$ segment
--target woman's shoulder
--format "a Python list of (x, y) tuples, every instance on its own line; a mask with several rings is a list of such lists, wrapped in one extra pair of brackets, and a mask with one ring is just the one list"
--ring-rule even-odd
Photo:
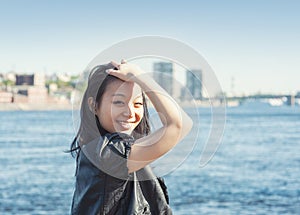
[(103, 172), (117, 178), (123, 179), (127, 179), (129, 175), (128, 173), (127, 162), (131, 148), (131, 146), (134, 142), (134, 138), (129, 135), (122, 133), (114, 132), (116, 133), (108, 133), (102, 136), (97, 137), (92, 141), (82, 147), (82, 151), (87, 159), (95, 166)]
[(133, 143), (134, 143), (135, 139), (131, 136), (127, 134), (123, 133), (116, 132), (112, 133), (109, 133), (104, 135), (103, 138), (102, 143), (98, 145), (100, 153), (101, 155), (102, 153), (102, 151), (111, 151), (119, 156), (123, 157), (124, 158), (128, 158), (129, 152)]
[(132, 142), (136, 139), (132, 138), (134, 137), (125, 133), (118, 132), (114, 132), (112, 133), (107, 133), (104, 135), (103, 136), (103, 140), (112, 141), (112, 142), (123, 141), (128, 141)]
[(135, 140), (133, 137), (127, 134), (118, 132), (113, 132), (115, 133), (107, 133), (92, 140), (88, 143), (81, 146), (81, 149), (85, 152), (94, 153), (101, 154), (101, 152), (105, 149), (107, 150), (112, 148), (119, 149), (118, 151), (123, 151), (124, 153), (124, 149), (131, 146)]

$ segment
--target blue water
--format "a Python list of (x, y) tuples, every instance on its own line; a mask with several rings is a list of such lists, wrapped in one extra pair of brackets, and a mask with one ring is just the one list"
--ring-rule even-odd
[[(159, 173), (159, 168), (169, 167), (167, 162), (181, 160), (175, 166), (171, 164), (172, 171), (167, 172), (163, 170), (170, 195), (170, 203), (175, 215), (183, 214), (300, 214), (300, 107), (271, 107), (264, 104), (247, 104), (236, 108), (227, 108), (226, 125), (221, 144), (211, 161), (203, 167), (199, 165), (201, 153), (205, 145), (210, 129), (211, 117), (209, 109), (199, 109), (200, 121), (195, 123), (196, 127), (186, 140), (179, 144), (175, 150), (168, 154), (169, 158), (153, 166)], [(69, 214), (72, 195), (74, 187), (74, 176), (75, 162), (70, 155), (65, 153), (74, 134), (71, 111), (65, 111), (23, 112), (16, 111), (12, 112), (0, 112), (0, 214)], [(199, 133), (197, 139), (193, 138)], [(191, 116), (196, 113), (190, 112)]]

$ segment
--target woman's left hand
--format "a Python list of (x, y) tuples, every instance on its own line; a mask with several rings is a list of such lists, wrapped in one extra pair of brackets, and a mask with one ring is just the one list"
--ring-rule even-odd
[(134, 81), (134, 79), (133, 78), (137, 76), (142, 74), (143, 72), (137, 65), (128, 63), (124, 60), (122, 60), (120, 64), (114, 61), (111, 61), (111, 64), (117, 69), (111, 69), (107, 70), (107, 73), (116, 77), (124, 81)]

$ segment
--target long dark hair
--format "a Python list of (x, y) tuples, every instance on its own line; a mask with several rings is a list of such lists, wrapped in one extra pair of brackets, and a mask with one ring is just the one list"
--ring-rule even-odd
[[(96, 104), (96, 108), (99, 108), (103, 95), (106, 90), (108, 85), (117, 80), (121, 80), (116, 77), (111, 75), (108, 75), (105, 71), (108, 69), (114, 68), (112, 64), (106, 64), (104, 65), (100, 65), (91, 70), (90, 74), (88, 78), (88, 83), (87, 88), (83, 96), (81, 104), (80, 115), (81, 120), (79, 128), (77, 133), (71, 144), (69, 152), (71, 152), (73, 157), (77, 156), (81, 146), (88, 143), (99, 136), (105, 135), (107, 132), (101, 125), (97, 116), (88, 104), (88, 98), (92, 97)], [(149, 134), (150, 132), (149, 114), (145, 94), (142, 92), (144, 114), (141, 121), (131, 134), (136, 139), (143, 137)]]

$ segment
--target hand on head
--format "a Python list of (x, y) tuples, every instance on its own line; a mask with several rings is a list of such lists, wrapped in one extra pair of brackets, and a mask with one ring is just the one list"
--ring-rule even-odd
[(142, 71), (137, 65), (125, 62), (127, 61), (123, 59), (122, 58), (121, 63), (114, 62), (116, 61), (111, 61), (111, 64), (116, 68), (107, 70), (107, 73), (116, 77), (124, 81), (135, 81), (132, 79), (136, 76), (140, 75), (142, 72)]

